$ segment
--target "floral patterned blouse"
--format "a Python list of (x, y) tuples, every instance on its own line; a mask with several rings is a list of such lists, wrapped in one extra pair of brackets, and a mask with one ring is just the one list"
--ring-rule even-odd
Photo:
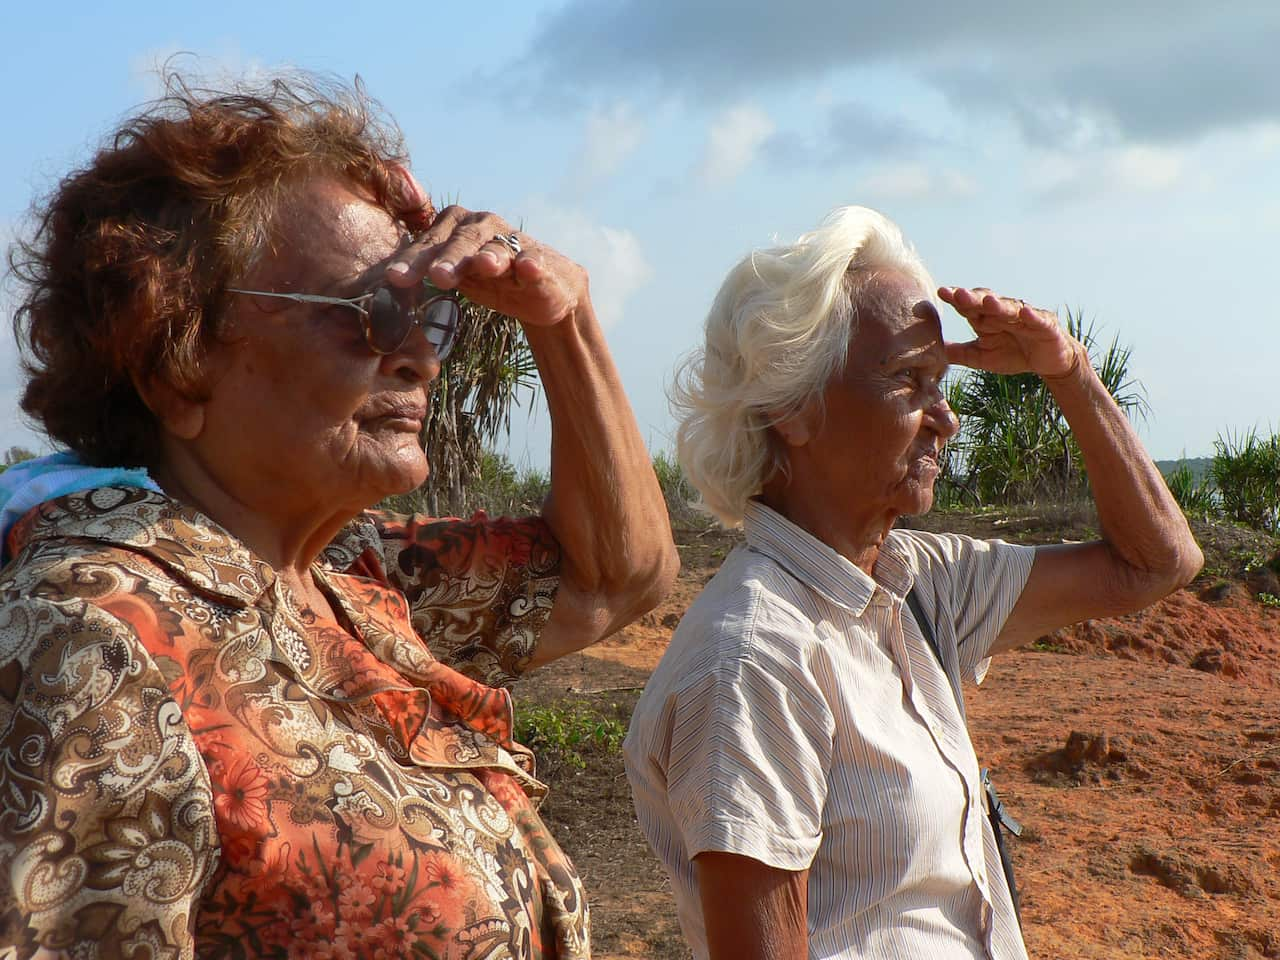
[(314, 569), (342, 623), (297, 605), (269, 567), (210, 519), (161, 495), (137, 489), (103, 488), (46, 502), (26, 516), (9, 535), (15, 559), (0, 572), (0, 957), (32, 958), (40, 948), (78, 958), (520, 958), (589, 957), (587, 906), (575, 871), (539, 819), (534, 802), (546, 791), (532, 776), (532, 756), (512, 741), (512, 708), (504, 684), (526, 663), (554, 600), (559, 547), (541, 520), (428, 521), (370, 514), (348, 527)]

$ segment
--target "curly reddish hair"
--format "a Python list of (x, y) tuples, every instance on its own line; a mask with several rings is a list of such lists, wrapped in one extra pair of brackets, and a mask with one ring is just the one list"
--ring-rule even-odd
[(405, 156), (401, 135), (357, 81), (352, 87), (304, 76), (270, 80), (261, 88), (218, 91), (193, 87), (177, 74), (167, 74), (164, 95), (121, 124), (85, 168), (70, 173), (35, 210), (35, 234), (11, 248), (9, 262), (22, 291), (13, 323), (27, 380), (21, 406), (51, 436), (92, 465), (154, 466), (160, 457), (160, 427), (135, 385), (162, 382), (194, 400), (208, 396), (201, 363), (218, 336), (227, 285), (246, 271), (267, 246), (277, 205), (290, 189), (312, 175), (334, 175), (364, 190), (394, 217), (421, 227), (431, 216), (430, 206), (403, 175)]

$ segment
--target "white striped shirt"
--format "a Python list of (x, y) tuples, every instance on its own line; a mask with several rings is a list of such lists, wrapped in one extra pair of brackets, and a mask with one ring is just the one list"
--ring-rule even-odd
[[(974, 958), (1025, 960), (1026, 954), (984, 808), (976, 758), (947, 674), (981, 680), (989, 663), (988, 652), (1027, 580), (1035, 550), (1000, 542), (895, 529), (880, 550), (873, 578), (780, 515), (753, 501), (745, 514), (746, 544), (736, 549), (690, 608), (637, 705), (623, 750), (641, 827), (671, 875), (682, 927), (696, 957), (708, 956), (692, 858), (704, 851), (734, 852), (783, 870), (808, 870), (808, 953), (811, 958)], [(946, 674), (903, 601), (913, 584), (942, 652)]]

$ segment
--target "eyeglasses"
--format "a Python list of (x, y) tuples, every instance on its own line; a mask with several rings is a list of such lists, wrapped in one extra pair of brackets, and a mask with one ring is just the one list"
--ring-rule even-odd
[(382, 283), (358, 297), (342, 298), (312, 294), (271, 292), (228, 287), (226, 292), (283, 299), (299, 303), (316, 303), (350, 307), (359, 315), (365, 340), (370, 349), (378, 354), (390, 354), (401, 348), (415, 325), (421, 327), (440, 362), (445, 361), (455, 341), (460, 314), (459, 298), (456, 292), (443, 291), (425, 281), (413, 287), (397, 288)]

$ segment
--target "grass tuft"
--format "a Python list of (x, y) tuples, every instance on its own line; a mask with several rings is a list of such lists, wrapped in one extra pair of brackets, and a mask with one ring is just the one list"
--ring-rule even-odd
[(532, 749), (537, 757), (540, 777), (551, 778), (567, 769), (586, 769), (588, 758), (618, 754), (627, 730), (616, 704), (610, 704), (608, 713), (588, 703), (573, 701), (559, 701), (548, 705), (520, 708), (516, 716), (515, 739)]

